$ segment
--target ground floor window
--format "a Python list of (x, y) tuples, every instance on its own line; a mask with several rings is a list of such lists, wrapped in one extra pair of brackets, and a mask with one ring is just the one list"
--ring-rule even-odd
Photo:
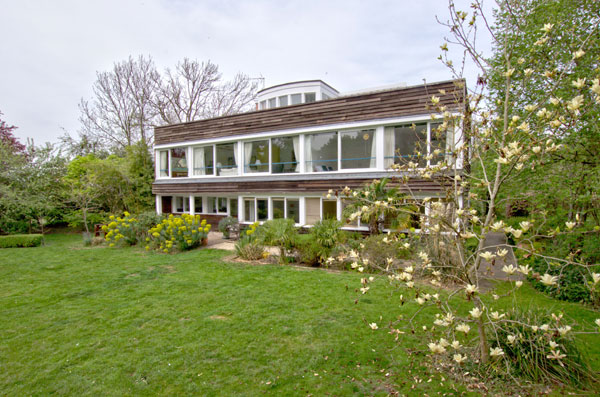
[(238, 199), (234, 198), (230, 199), (230, 216), (233, 217), (237, 218), (238, 216)]
[(220, 214), (226, 214), (227, 212), (227, 198), (221, 197), (208, 197), (207, 200), (207, 213)]
[(255, 199), (253, 198), (244, 198), (244, 218), (243, 218), (245, 222), (255, 222), (256, 217), (255, 216)]
[(189, 201), (188, 197), (176, 196), (174, 198), (174, 207), (175, 211), (173, 212), (180, 213), (189, 212)]
[(194, 212), (200, 214), (198, 213), (203, 213), (203, 198), (201, 197), (195, 197), (194, 200)]

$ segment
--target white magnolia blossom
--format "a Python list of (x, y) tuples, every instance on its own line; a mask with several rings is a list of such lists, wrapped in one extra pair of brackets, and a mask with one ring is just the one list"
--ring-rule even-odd
[(592, 279), (594, 284), (596, 284), (600, 282), (600, 273), (592, 273)]
[(585, 53), (585, 51), (584, 51), (581, 49), (580, 49), (573, 53), (573, 58), (574, 60), (579, 58), (586, 54)]
[(556, 330), (560, 333), (560, 335), (564, 336), (572, 329), (571, 326), (567, 325), (566, 326), (560, 327)]
[(600, 327), (600, 318), (599, 318), (595, 320), (595, 324), (599, 327)]
[(516, 288), (520, 288), (523, 284), (523, 282), (519, 280), (520, 281), (516, 281), (515, 284)]
[(546, 273), (541, 277), (540, 282), (548, 286), (552, 286), (557, 284), (558, 278), (557, 276), (552, 276)]
[(477, 319), (477, 318), (481, 317), (482, 313), (483, 313), (481, 309), (478, 307), (476, 307), (469, 311), (469, 313), (472, 317)]
[(575, 87), (579, 89), (583, 88), (584, 87), (586, 82), (586, 78), (580, 78), (576, 80), (573, 80), (571, 84)]
[(489, 262), (489, 261), (495, 257), (496, 256), (492, 253), (488, 251), (481, 253), (478, 255), (484, 259)]
[(478, 292), (479, 292), (479, 290), (477, 286), (470, 284), (468, 284), (465, 288), (466, 292), (469, 294), (474, 294)]
[(432, 342), (428, 344), (428, 346), (431, 352), (435, 354), (441, 354), (446, 352), (446, 351), (445, 347), (444, 347), (439, 344)]
[(567, 222), (565, 223), (566, 227), (570, 230), (573, 229), (576, 225), (578, 223), (574, 222)]
[(451, 343), (451, 347), (455, 350), (459, 350), (457, 349), (461, 348), (461, 346), (460, 342), (456, 340), (455, 340)]
[(549, 344), (551, 349), (555, 349), (559, 347), (560, 345), (557, 343), (553, 341), (549, 341)]
[(470, 327), (468, 324), (462, 323), (456, 326), (456, 331), (465, 333), (466, 334), (470, 331)]
[(527, 221), (523, 221), (519, 223), (519, 225), (523, 231), (524, 232), (526, 232), (531, 228), (532, 224), (531, 222)]
[(504, 228), (505, 226), (504, 222), (501, 220), (500, 220), (491, 225), (491, 229), (494, 231), (498, 231)]
[(583, 95), (579, 95), (575, 97), (572, 100), (567, 103), (567, 108), (573, 112), (578, 110), (583, 104), (584, 100), (584, 96)]
[(511, 265), (507, 265), (503, 266), (502, 271), (508, 275), (512, 275), (517, 271), (517, 267), (513, 266), (515, 265), (509, 264)]
[(528, 275), (531, 271), (532, 270), (529, 265), (520, 265), (519, 268), (519, 272), (525, 275)]
[(496, 348), (490, 348), (490, 356), (495, 357), (503, 356), (504, 355), (504, 351), (499, 347), (494, 347)]
[(458, 354), (454, 354), (453, 356), (453, 360), (459, 364), (462, 364), (467, 358), (467, 356), (465, 355)]
[(512, 230), (511, 231), (511, 232), (514, 236), (516, 238), (520, 238), (522, 235), (523, 231), (520, 229), (514, 229)]
[(373, 322), (374, 323), (370, 323), (369, 326), (372, 330), (377, 330), (378, 328), (378, 327), (377, 323)]
[(508, 250), (506, 249), (501, 249), (497, 251), (496, 254), (498, 257), (502, 258), (508, 254)]
[(551, 353), (546, 356), (549, 359), (554, 359), (559, 360), (566, 357), (565, 353), (564, 355), (560, 350), (552, 350)]
[(507, 338), (508, 343), (512, 345), (516, 340), (516, 336), (512, 335), (508, 335)]
[(499, 320), (506, 316), (504, 315), (506, 314), (499, 314), (499, 312), (497, 311), (493, 311), (495, 312), (490, 313), (490, 317), (494, 320)]

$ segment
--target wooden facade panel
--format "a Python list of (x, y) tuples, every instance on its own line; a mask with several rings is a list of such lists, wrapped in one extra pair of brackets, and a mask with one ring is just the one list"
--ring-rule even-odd
[[(235, 194), (258, 193), (320, 193), (328, 191), (329, 189), (340, 190), (347, 186), (353, 189), (360, 187), (373, 179), (358, 179), (320, 180), (285, 181), (243, 182), (201, 183), (169, 183), (153, 184), (153, 193), (160, 195), (195, 194), (205, 194), (228, 193)], [(432, 180), (416, 179), (411, 179), (406, 186), (397, 180), (390, 181), (389, 186), (398, 186), (401, 190), (424, 193), (440, 193), (450, 186), (450, 181), (441, 179)]]
[[(312, 127), (331, 124), (408, 116), (428, 113), (432, 94), (438, 96), (441, 104), (446, 106), (450, 110), (459, 110), (464, 100), (465, 92), (465, 81), (459, 80), (386, 91), (376, 92), (310, 103), (258, 111), (155, 128), (155, 145), (186, 142), (187, 141), (240, 135), (304, 127)], [(442, 89), (446, 94), (441, 94)]]

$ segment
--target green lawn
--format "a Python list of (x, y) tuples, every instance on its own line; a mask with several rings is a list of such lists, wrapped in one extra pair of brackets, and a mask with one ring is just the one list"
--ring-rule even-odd
[[(386, 394), (392, 389), (412, 394), (413, 375), (423, 379), (415, 388), (422, 394), (466, 389), (447, 380), (441, 383), (440, 374), (428, 375), (406, 349), (424, 346), (423, 336), (406, 336), (400, 345), (385, 331), (385, 325), (398, 316), (414, 310), (412, 305), (399, 306), (398, 295), (382, 277), (356, 304), (359, 275), (273, 266), (256, 266), (224, 263), (222, 259), (228, 252), (206, 249), (175, 255), (147, 253), (138, 249), (82, 248), (79, 235), (51, 235), (43, 248), (0, 249), (0, 395), (47, 395), (53, 393), (75, 395), (154, 395), (158, 393), (174, 395), (239, 394), (317, 395)], [(549, 305), (570, 315), (579, 322), (592, 322), (596, 315), (578, 305), (557, 303), (524, 286), (523, 303), (532, 306)], [(597, 336), (589, 336), (586, 341), (595, 366), (599, 369)], [(366, 323), (376, 321), (381, 327), (376, 331), (369, 330)]]

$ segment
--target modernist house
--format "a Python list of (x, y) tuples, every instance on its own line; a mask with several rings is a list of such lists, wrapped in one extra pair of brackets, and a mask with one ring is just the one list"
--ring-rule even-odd
[[(382, 89), (343, 95), (321, 80), (290, 83), (271, 87), (258, 92), (257, 111), (155, 128), (156, 179), (153, 185), (157, 212), (202, 214), (213, 225), (226, 216), (237, 217), (242, 224), (283, 217), (293, 219), (298, 226), (309, 226), (324, 218), (341, 218), (345, 202), (339, 198), (326, 198), (328, 189), (356, 188), (372, 180), (394, 175), (391, 166), (413, 156), (417, 145), (422, 145), (421, 152), (440, 155), (432, 157), (421, 156), (418, 161), (434, 163), (447, 154), (450, 147), (459, 144), (462, 136), (458, 127), (449, 128), (440, 136), (431, 132), (441, 123), (432, 112), (431, 97), (436, 96), (449, 112), (460, 112), (464, 102), (466, 88), (464, 80), (457, 80)], [(421, 197), (436, 197), (442, 190), (437, 180), (410, 178), (407, 188)], [(446, 158), (453, 166), (461, 167), (461, 158)], [(350, 228), (367, 229), (359, 223), (353, 223)]]

